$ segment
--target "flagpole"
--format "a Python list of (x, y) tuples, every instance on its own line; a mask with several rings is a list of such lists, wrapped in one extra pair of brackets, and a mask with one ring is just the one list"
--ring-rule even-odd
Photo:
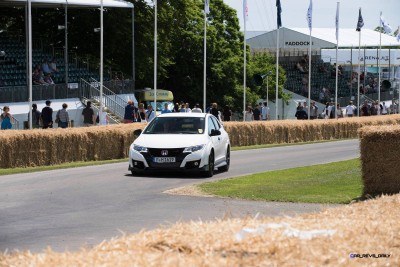
[[(380, 31), (380, 42), (379, 46), (378, 61), (378, 101), (380, 105), (381, 95), (381, 69), (380, 65), (381, 57), (381, 41), (383, 26), (381, 22), (382, 12), (380, 12), (380, 24), (382, 29)], [(378, 115), (380, 115), (379, 113)]]
[(309, 68), (308, 73), (309, 71), (308, 88), (308, 120), (310, 120), (310, 114), (311, 92), (311, 57), (312, 59), (311, 55), (312, 39), (311, 34), (312, 30), (310, 28), (309, 41)]
[(336, 73), (335, 90), (335, 119), (337, 119), (338, 112), (337, 108), (338, 104), (338, 53), (339, 35), (338, 33), (339, 29), (339, 14), (340, 2), (337, 2), (337, 19), (336, 17), (337, 23), (337, 33), (336, 40), (337, 38), (336, 51)]
[(203, 77), (203, 104), (204, 114), (206, 111), (206, 73), (206, 66), (207, 60), (206, 62), (207, 44), (207, 38), (206, 40), (207, 32), (207, 13), (205, 9), (204, 16), (204, 53), (203, 57), (204, 55)]
[(28, 83), (29, 89), (29, 129), (32, 129), (33, 120), (32, 107), (33, 96), (32, 89), (32, 38), (32, 11), (31, 0), (28, 0), (28, 28), (28, 75), (29, 85)]
[[(246, 10), (244, 10), (244, 45), (243, 49), (244, 53), (244, 75), (243, 94), (243, 121), (245, 121), (246, 103), (246, 79), (247, 71), (246, 67), (247, 63), (247, 53), (246, 30)], [(242, 8), (246, 8), (245, 6)]]
[(359, 43), (358, 60), (358, 87), (357, 85), (358, 98), (357, 102), (358, 108), (358, 117), (360, 117), (360, 111), (361, 107), (360, 102), (360, 72), (361, 66), (360, 62), (361, 50), (361, 30), (360, 28), (359, 35)]
[(103, 82), (104, 78), (103, 74), (104, 62), (104, 34), (103, 23), (104, 13), (103, 4), (103, 0), (101, 0), (100, 15), (100, 90), (99, 109), (99, 123), (101, 126), (104, 122), (102, 118), (103, 116)]
[(275, 119), (278, 120), (278, 98), (279, 78), (278, 80), (279, 76), (279, 29), (280, 29), (278, 25), (277, 30), (277, 42), (276, 59), (276, 98), (275, 102), (276, 114)]
[(158, 27), (158, 20), (157, 15), (158, 17), (157, 5), (157, 1), (159, 0), (154, 0), (154, 13), (155, 11), (154, 18), (154, 103), (154, 107), (153, 109), (156, 115), (157, 108), (156, 104), (157, 98), (157, 60), (158, 60), (157, 55), (157, 49), (158, 49), (157, 45), (158, 37), (157, 33)]

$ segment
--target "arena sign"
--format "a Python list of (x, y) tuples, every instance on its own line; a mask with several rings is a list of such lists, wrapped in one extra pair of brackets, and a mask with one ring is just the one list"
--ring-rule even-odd
[[(361, 49), (360, 60), (361, 64), (372, 65), (376, 66), (379, 60), (381, 65), (393, 65), (400, 65), (400, 49), (382, 49), (379, 56), (379, 49)], [(339, 64), (343, 64), (347, 65), (354, 64), (358, 64), (358, 49), (338, 49), (338, 60)], [(336, 53), (336, 49), (321, 49), (321, 55), (322, 59), (326, 62), (335, 63)]]
[[(309, 46), (310, 44), (310, 42), (308, 41), (286, 41), (285, 44), (285, 46)], [(314, 42), (312, 42), (312, 45), (314, 45)]]

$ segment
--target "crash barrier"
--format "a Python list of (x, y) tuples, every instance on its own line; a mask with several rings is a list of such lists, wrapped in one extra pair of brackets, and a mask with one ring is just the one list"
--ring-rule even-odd
[[(124, 158), (128, 157), (128, 149), (134, 139), (133, 130), (145, 127), (144, 124), (135, 123), (129, 124), (63, 129), (0, 131), (0, 168), (7, 168), (51, 165), (69, 162), (103, 160)], [(343, 119), (333, 120), (297, 121), (293, 120), (281, 121), (247, 122), (225, 122), (224, 126), (230, 136), (231, 146), (244, 146), (268, 144), (278, 144), (330, 140), (338, 139), (357, 138), (357, 131), (363, 126), (400, 124), (400, 115)]]
[(400, 140), (400, 125), (394, 126), (365, 127), (359, 130), (361, 146), (362, 178), (364, 187), (363, 194), (365, 196), (369, 195), (374, 196), (384, 194), (394, 194), (400, 192), (400, 166), (399, 162)]

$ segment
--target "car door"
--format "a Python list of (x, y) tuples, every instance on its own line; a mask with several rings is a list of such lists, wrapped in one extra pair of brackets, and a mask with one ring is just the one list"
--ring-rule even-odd
[(208, 134), (210, 137), (214, 150), (214, 154), (215, 162), (217, 162), (219, 157), (219, 150), (218, 152), (219, 146), (219, 139), (218, 141), (219, 136), (211, 136), (211, 134), (212, 130), (216, 130), (216, 127), (211, 117), (213, 116), (208, 116), (207, 122), (208, 126)]
[[(221, 135), (217, 136), (215, 136), (216, 138), (216, 142), (217, 142), (215, 150), (216, 150), (216, 154), (215, 159), (216, 159), (216, 163), (220, 163), (224, 158), (225, 156), (225, 152), (223, 138), (222, 132)], [(218, 121), (214, 116), (210, 116), (214, 125), (216, 130), (224, 130), (221, 128), (221, 124)]]

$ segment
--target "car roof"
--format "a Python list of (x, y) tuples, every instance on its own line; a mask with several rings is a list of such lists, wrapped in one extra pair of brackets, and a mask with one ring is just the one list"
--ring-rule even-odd
[(159, 115), (158, 117), (200, 117), (204, 118), (208, 113), (192, 113), (178, 112), (174, 112), (172, 113), (167, 113)]

